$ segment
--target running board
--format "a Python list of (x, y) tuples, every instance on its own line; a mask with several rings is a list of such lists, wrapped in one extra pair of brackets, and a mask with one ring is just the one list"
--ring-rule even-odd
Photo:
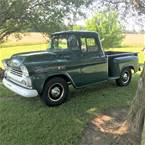
[(115, 80), (119, 78), (120, 77), (109, 77), (108, 80)]

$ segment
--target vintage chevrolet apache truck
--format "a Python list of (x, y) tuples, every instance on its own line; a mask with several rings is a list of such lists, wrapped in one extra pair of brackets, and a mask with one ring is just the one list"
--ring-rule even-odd
[(40, 95), (42, 99), (47, 105), (51, 106), (55, 106), (63, 103), (67, 99), (69, 92), (69, 85), (72, 84), (76, 88), (80, 88), (85, 86), (92, 85), (105, 81), (110, 80), (116, 80), (117, 85), (122, 86), (126, 86), (130, 83), (132, 76), (132, 71), (137, 72), (139, 68), (138, 63), (138, 53), (122, 52), (117, 52), (109, 51), (104, 52), (101, 43), (98, 33), (94, 32), (82, 31), (66, 31), (64, 32), (57, 32), (51, 35), (51, 44), (50, 48), (45, 51), (34, 52), (24, 53), (13, 55), (10, 59), (4, 60), (5, 71), (3, 80), (3, 84), (12, 91), (22, 96), (27, 97), (32, 97)]

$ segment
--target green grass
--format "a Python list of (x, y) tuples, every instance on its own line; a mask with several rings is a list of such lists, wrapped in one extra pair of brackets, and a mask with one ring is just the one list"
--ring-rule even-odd
[[(7, 42), (5, 43), (2, 43), (0, 46), (0, 48), (13, 47), (22, 46), (26, 46), (39, 45), (44, 45), (46, 43), (41, 42), (40, 44), (40, 42), (36, 43), (37, 42), (33, 43), (35, 42), (29, 43), (25, 42), (27, 43), (20, 43), (14, 42), (16, 43), (12, 42), (11, 43)], [(47, 45), (48, 44), (46, 44), (46, 45)]]
[(129, 105), (133, 97), (134, 97), (138, 79), (140, 74), (136, 74), (133, 78), (132, 83), (127, 87), (116, 87), (115, 83), (111, 81), (111, 82), (101, 84), (97, 86), (92, 87), (78, 90), (71, 89), (70, 98), (67, 102), (60, 106), (52, 108), (46, 106), (41, 102), (39, 97), (30, 99), (24, 98), (14, 94), (9, 91), (1, 84), (0, 87), (0, 145), (73, 145), (78, 143), (88, 122), (101, 112), (103, 110), (107, 108), (114, 107), (124, 107)]

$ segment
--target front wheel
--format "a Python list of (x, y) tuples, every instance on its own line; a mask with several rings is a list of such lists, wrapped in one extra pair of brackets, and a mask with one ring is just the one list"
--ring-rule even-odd
[(50, 79), (46, 84), (43, 91), (42, 95), (42, 99), (45, 103), (46, 105), (51, 106), (56, 106), (61, 104), (65, 102), (68, 96), (69, 88), (68, 90), (68, 86), (67, 82), (62, 78), (57, 77)]
[(123, 70), (120, 75), (120, 78), (116, 80), (116, 84), (119, 86), (125, 86), (129, 85), (129, 84), (131, 81), (132, 77), (132, 73), (130, 68), (127, 68)]

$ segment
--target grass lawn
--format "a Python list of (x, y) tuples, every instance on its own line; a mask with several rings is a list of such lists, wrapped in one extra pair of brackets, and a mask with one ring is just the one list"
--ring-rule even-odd
[(88, 88), (77, 90), (71, 89), (71, 95), (69, 100), (64, 104), (60, 106), (53, 108), (45, 106), (40, 100), (39, 97), (35, 98), (27, 99), (14, 94), (9, 91), (0, 84), (0, 145), (72, 145), (77, 144), (79, 140), (83, 133), (83, 131), (89, 120), (93, 118), (97, 115), (103, 110), (107, 108), (114, 107), (123, 107), (128, 106), (135, 94), (136, 89), (137, 81), (139, 77), (139, 74), (135, 74), (133, 78), (132, 83), (127, 87), (117, 87), (114, 82), (104, 83), (100, 85)]

